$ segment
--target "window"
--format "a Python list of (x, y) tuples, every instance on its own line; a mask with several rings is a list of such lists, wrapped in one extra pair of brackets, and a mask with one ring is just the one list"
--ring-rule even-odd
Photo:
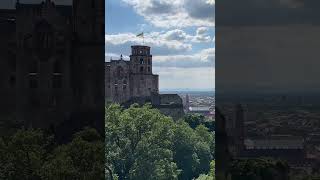
[(56, 106), (57, 104), (57, 99), (58, 99), (56, 95), (53, 95), (51, 100), (52, 106)]
[(148, 59), (148, 65), (151, 65), (151, 59)]
[(119, 78), (123, 78), (124, 74), (124, 69), (120, 66), (118, 66), (117, 69), (117, 77)]
[(16, 55), (13, 53), (9, 53), (8, 63), (10, 68), (10, 71), (11, 69), (14, 73), (16, 69)]
[(149, 66), (148, 68), (148, 72), (151, 72), (151, 68)]
[(29, 73), (37, 73), (38, 71), (38, 65), (37, 61), (34, 60), (30, 62), (29, 65)]
[(9, 80), (10, 87), (15, 87), (16, 81), (16, 80), (15, 76), (11, 76)]
[(140, 72), (143, 72), (144, 70), (144, 68), (142, 67), (140, 67)]
[(140, 60), (140, 64), (144, 64), (144, 61), (142, 57)]
[(52, 87), (56, 89), (59, 88), (63, 87), (62, 86), (62, 79), (61, 75), (54, 75), (53, 78), (52, 83)]
[(38, 84), (37, 77), (36, 75), (29, 74), (29, 87), (33, 89), (38, 88)]

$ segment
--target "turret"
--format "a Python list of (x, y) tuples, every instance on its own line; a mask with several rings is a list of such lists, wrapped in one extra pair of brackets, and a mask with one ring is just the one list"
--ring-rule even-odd
[(149, 46), (145, 46), (135, 45), (136, 46), (131, 46), (131, 52), (130, 59), (132, 66), (132, 71), (133, 73), (142, 74), (152, 74), (152, 56), (150, 53), (150, 48)]

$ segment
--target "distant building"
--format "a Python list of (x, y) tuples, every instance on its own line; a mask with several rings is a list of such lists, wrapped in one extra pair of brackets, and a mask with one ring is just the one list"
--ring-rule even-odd
[(211, 108), (209, 107), (200, 107), (202, 106), (198, 107), (195, 107), (189, 106), (188, 111), (190, 113), (194, 113), (201, 114), (205, 116), (210, 115), (211, 113)]
[(117, 103), (122, 104), (128, 107), (130, 104), (137, 103), (142, 104), (146, 103), (150, 103), (156, 108), (160, 109), (164, 114), (172, 116), (175, 119), (181, 118), (184, 114), (183, 109), (183, 103), (181, 97), (176, 94), (159, 94), (159, 76), (152, 73), (152, 57), (149, 46), (136, 45), (131, 47), (131, 51), (130, 60), (124, 60), (122, 56), (117, 60), (111, 60), (105, 63), (105, 97), (107, 102), (113, 102)]
[(244, 126), (244, 111), (241, 105), (239, 104), (235, 106), (235, 114), (234, 121), (229, 121), (233, 123), (233, 129), (228, 135), (232, 141), (232, 142), (229, 146), (230, 151), (235, 159), (261, 158), (262, 157), (278, 159), (285, 160), (289, 164), (291, 168), (303, 168), (309, 171), (312, 166), (314, 162), (312, 159), (307, 158), (306, 154), (305, 145), (305, 141), (303, 137), (299, 137), (288, 135), (271, 135), (267, 137), (245, 137)]

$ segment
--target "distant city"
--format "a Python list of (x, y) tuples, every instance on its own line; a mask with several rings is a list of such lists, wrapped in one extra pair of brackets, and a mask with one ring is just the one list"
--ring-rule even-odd
[(252, 95), (246, 94), (242, 94), (223, 96), (218, 96), (219, 107), (225, 119), (225, 129), (230, 141), (235, 142), (228, 145), (231, 153), (233, 157), (240, 158), (270, 157), (284, 160), (289, 163), (292, 173), (303, 170), (303, 174), (309, 174), (319, 161), (320, 151), (320, 117), (320, 100), (319, 96), (308, 96), (300, 94), (291, 94), (271, 93), (269, 94), (256, 94)]

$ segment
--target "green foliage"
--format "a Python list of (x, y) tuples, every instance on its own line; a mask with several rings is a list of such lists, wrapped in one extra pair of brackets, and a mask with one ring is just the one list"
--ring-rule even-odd
[(211, 161), (210, 166), (210, 171), (208, 175), (204, 174), (202, 174), (195, 180), (215, 180), (215, 161), (213, 161), (215, 160)]
[(92, 129), (86, 129), (74, 135), (73, 141), (68, 144), (59, 146), (55, 144), (52, 136), (47, 136), (40, 130), (20, 130), (5, 140), (0, 139), (0, 179), (22, 179), (29, 180), (46, 179), (50, 180), (61, 179), (77, 179), (81, 180), (92, 179), (104, 179), (104, 144), (99, 139), (98, 133)]
[(112, 168), (119, 177), (119, 179), (177, 179), (179, 172), (176, 165), (173, 161), (172, 142), (174, 136), (172, 126), (173, 128), (174, 123), (171, 119), (161, 114), (157, 110), (153, 109), (148, 105), (146, 105), (141, 108), (134, 106), (126, 110), (122, 110), (119, 105), (111, 105), (106, 110), (106, 150), (107, 166)]
[(75, 134), (73, 140), (69, 144), (60, 146), (56, 148), (52, 154), (44, 164), (41, 173), (42, 179), (51, 179), (54, 177), (60, 177), (57, 179), (84, 179), (82, 180), (91, 179), (104, 179), (104, 144), (100, 141), (100, 137), (98, 133), (93, 129), (86, 129), (82, 131)]
[(232, 162), (231, 169), (230, 173), (232, 174), (232, 180), (252, 180), (257, 179), (266, 180), (281, 179), (285, 180), (288, 179), (289, 172), (289, 168), (287, 164), (284, 162), (276, 160), (268, 159), (245, 159), (243, 160), (235, 160)]
[(5, 157), (3, 162), (4, 166), (0, 167), (2, 176), (7, 179), (35, 179), (39, 178), (39, 170), (41, 169), (46, 153), (45, 149), (52, 139), (52, 138), (44, 136), (42, 131), (38, 130), (20, 130), (8, 139), (8, 143), (2, 142), (2, 153)]
[(202, 173), (208, 173), (210, 168), (210, 162), (213, 158), (214, 146), (214, 140), (213, 133), (208, 131), (208, 129), (202, 125), (192, 129), (186, 122), (180, 121), (176, 123), (170, 118), (163, 115), (156, 109), (152, 109), (150, 105), (145, 105), (141, 107), (137, 105), (133, 105), (128, 109), (123, 109), (118, 105), (113, 104), (106, 108), (106, 165), (107, 179), (113, 179), (117, 176), (121, 179), (192, 179)]
[(174, 148), (175, 153), (174, 158), (175, 162), (177, 162), (178, 166), (183, 172), (180, 176), (180, 179), (191, 179), (197, 175), (208, 172), (210, 167), (210, 161), (212, 160), (213, 156), (214, 149), (210, 149), (213, 147), (213, 135), (202, 125), (198, 126), (196, 130), (193, 130), (187, 123), (179, 121), (177, 124), (175, 129)]
[(213, 132), (214, 130), (214, 121), (209, 121), (205, 118), (206, 117), (200, 114), (186, 114), (184, 118), (183, 119), (184, 121), (188, 123), (191, 128), (195, 129), (197, 126), (202, 125), (203, 125), (209, 129), (209, 131)]

